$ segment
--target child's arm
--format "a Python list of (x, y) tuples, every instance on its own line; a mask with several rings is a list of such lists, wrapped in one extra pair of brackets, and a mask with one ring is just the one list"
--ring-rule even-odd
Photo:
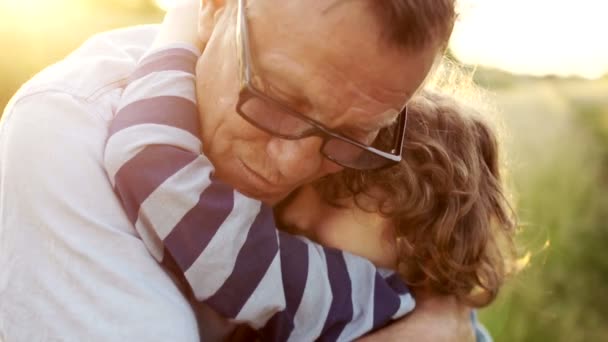
[(379, 272), (368, 260), (335, 250), (275, 230), (272, 209), (235, 191), (229, 186), (212, 177), (213, 166), (201, 152), (198, 113), (195, 98), (194, 66), (197, 58), (196, 50), (179, 44), (148, 55), (140, 62), (124, 92), (117, 114), (111, 125), (105, 152), (105, 167), (128, 216), (151, 253), (161, 262), (168, 254), (174, 259), (192, 288), (197, 299), (207, 303), (220, 314), (262, 330), (265, 340), (313, 340), (319, 337), (329, 340), (351, 340), (413, 310), (414, 302), (407, 288), (396, 276)]

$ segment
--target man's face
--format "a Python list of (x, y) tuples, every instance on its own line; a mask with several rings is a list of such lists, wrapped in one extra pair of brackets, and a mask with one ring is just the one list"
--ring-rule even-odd
[[(250, 0), (246, 10), (249, 30), (254, 79), (259, 78), (261, 82), (258, 86), (269, 96), (341, 133), (361, 141), (371, 141), (379, 129), (392, 123), (397, 117), (399, 110), (420, 85), (434, 62), (437, 52), (433, 47), (412, 52), (398, 49), (379, 42), (380, 29), (365, 1), (338, 1), (333, 5), (325, 0), (294, 1)], [(235, 37), (236, 11), (232, 8), (226, 8), (219, 18), (203, 55), (197, 64), (197, 87), (204, 152), (216, 167), (216, 175), (243, 193), (271, 204), (281, 199), (298, 186), (308, 183), (330, 173), (340, 171), (341, 167), (326, 159), (319, 152), (322, 141), (318, 136), (297, 140), (284, 140), (264, 132), (253, 126), (238, 115), (235, 108), (240, 88), (239, 69)]]

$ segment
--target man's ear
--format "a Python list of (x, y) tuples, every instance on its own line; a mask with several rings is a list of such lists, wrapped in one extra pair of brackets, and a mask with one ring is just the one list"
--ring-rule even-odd
[(207, 43), (210, 38), (218, 19), (220, 14), (223, 12), (226, 1), (224, 0), (200, 0), (201, 4), (199, 10), (199, 24), (198, 31), (200, 41)]

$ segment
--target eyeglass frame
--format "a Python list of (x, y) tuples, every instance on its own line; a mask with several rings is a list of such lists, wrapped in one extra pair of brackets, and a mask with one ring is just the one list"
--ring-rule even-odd
[[(364, 144), (341, 134), (325, 126), (321, 123), (290, 108), (289, 106), (270, 97), (254, 87), (251, 68), (252, 62), (249, 34), (245, 9), (245, 0), (238, 0), (238, 13), (236, 33), (237, 45), (239, 52), (240, 84), (239, 96), (236, 108), (237, 113), (244, 119), (255, 127), (267, 133), (285, 140), (297, 140), (318, 135), (323, 141), (319, 151), (324, 157), (346, 168), (363, 170), (382, 169), (395, 165), (401, 161), (406, 131), (408, 108), (407, 103), (403, 106), (399, 114), (398, 131), (394, 138), (393, 146), (390, 153), (381, 150)], [(286, 135), (275, 132), (261, 125), (242, 111), (243, 105), (254, 96), (277, 106), (287, 114), (295, 117), (311, 126), (311, 130), (306, 130), (300, 135)], [(331, 139), (337, 139), (355, 146), (367, 152), (380, 156), (387, 161), (386, 165), (367, 169), (355, 168), (346, 165), (323, 151), (324, 145)]]

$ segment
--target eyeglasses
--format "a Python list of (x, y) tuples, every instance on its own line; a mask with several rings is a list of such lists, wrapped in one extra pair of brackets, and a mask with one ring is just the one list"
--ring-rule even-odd
[[(238, 7), (237, 30), (236, 30), (240, 72), (241, 87), (236, 110), (239, 115), (254, 126), (274, 136), (289, 140), (296, 140), (314, 136), (322, 138), (320, 153), (326, 158), (344, 167), (362, 170), (368, 170), (388, 167), (401, 161), (408, 111), (406, 106), (401, 110), (397, 125), (390, 128), (398, 131), (392, 135), (393, 143), (388, 152), (381, 150), (379, 146), (369, 146), (336, 132), (317, 121), (293, 110), (286, 105), (266, 95), (255, 87), (252, 81), (251, 60), (248, 30), (245, 11), (245, 0), (239, 0)], [(391, 133), (381, 130), (378, 135)]]

